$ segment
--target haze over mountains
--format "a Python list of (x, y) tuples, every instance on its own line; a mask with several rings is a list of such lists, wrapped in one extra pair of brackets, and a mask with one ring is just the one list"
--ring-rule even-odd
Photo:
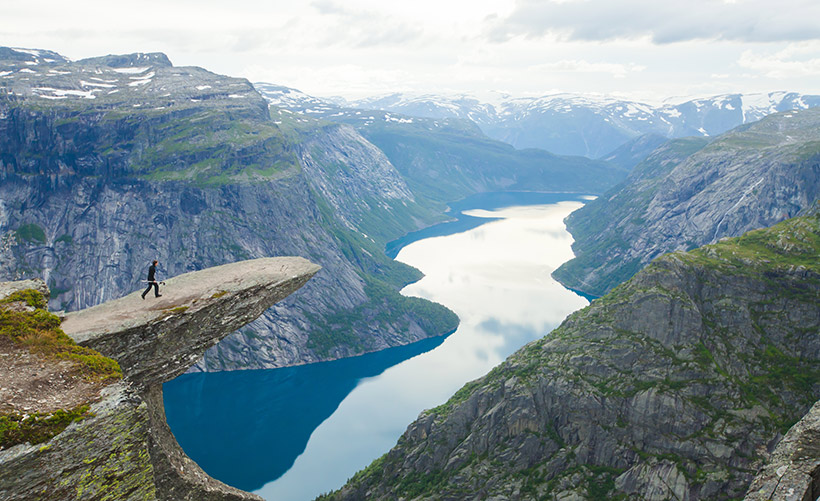
[(538, 148), (562, 155), (579, 155), (596, 158), (606, 155), (629, 140), (645, 134), (656, 134), (668, 138), (691, 136), (714, 136), (740, 125), (756, 121), (771, 113), (796, 109), (805, 109), (820, 105), (820, 95), (807, 95), (791, 92), (773, 92), (766, 94), (729, 94), (689, 100), (674, 104), (654, 105), (611, 97), (562, 94), (525, 98), (502, 96), (492, 104), (471, 96), (425, 95), (407, 95), (399, 93), (347, 102), (340, 98), (323, 99), (305, 94), (298, 90), (274, 84), (254, 83), (272, 105), (312, 116), (332, 119), (354, 115), (363, 121), (372, 120), (369, 115), (349, 110), (379, 110), (404, 115), (383, 118), (387, 120), (410, 120), (414, 117), (438, 119), (462, 119), (473, 123), (489, 137), (508, 143), (519, 149)]

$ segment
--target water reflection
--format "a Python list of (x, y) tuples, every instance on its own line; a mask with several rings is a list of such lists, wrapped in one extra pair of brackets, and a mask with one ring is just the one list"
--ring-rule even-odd
[(433, 338), (410, 345), (345, 360), (273, 370), (257, 370), (183, 375), (163, 386), (167, 419), (178, 441), (187, 454), (212, 476), (241, 489), (252, 490), (285, 473), (304, 450), (313, 431), (331, 414), (362, 379), (378, 376), (387, 368), (439, 346), (445, 338)]
[(586, 300), (553, 281), (549, 273), (572, 256), (570, 235), (564, 229), (563, 218), (583, 204), (576, 199), (539, 206), (512, 207), (495, 210), (466, 210), (468, 217), (491, 219), (488, 223), (456, 234), (435, 237), (411, 243), (399, 251), (397, 259), (417, 267), (426, 274), (422, 280), (405, 288), (402, 293), (426, 298), (445, 304), (460, 316), (460, 328), (436, 349), (391, 367), (378, 376), (361, 380), (333, 414), (314, 431), (304, 452), (285, 475), (256, 492), (268, 499), (306, 500), (340, 486), (355, 472), (391, 448), (408, 424), (424, 409), (441, 404), (466, 382), (483, 375), (522, 345), (546, 334), (571, 312), (586, 305)]

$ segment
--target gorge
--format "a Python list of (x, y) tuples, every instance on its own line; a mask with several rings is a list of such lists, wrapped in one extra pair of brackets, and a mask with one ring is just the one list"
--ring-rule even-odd
[[(818, 191), (820, 144), (816, 96), (770, 92), (766, 105), (755, 111), (742, 96), (726, 96), (653, 111), (625, 102), (600, 107), (594, 118), (596, 139), (589, 145), (576, 117), (588, 116), (591, 104), (568, 98), (526, 100), (491, 118), (502, 128), (526, 122), (539, 130), (488, 130), (472, 103), (373, 102), (375, 110), (314, 101), (294, 90), (215, 74), (198, 67), (175, 67), (162, 52), (69, 60), (51, 50), (0, 48), (0, 277), (5, 280), (44, 279), (1, 298), (3, 315), (55, 329), (59, 327), (115, 361), (123, 379), (106, 383), (88, 409), (56, 408), (78, 419), (42, 445), (24, 441), (0, 450), (0, 494), (19, 498), (70, 499), (258, 499), (209, 478), (179, 450), (166, 422), (161, 383), (183, 373), (177, 386), (195, 394), (210, 381), (227, 381), (222, 390), (253, 376), (223, 371), (276, 369), (248, 386), (299, 384), (316, 376), (337, 379), (317, 411), (291, 428), (295, 444), (278, 464), (247, 468), (241, 485), (270, 497), (291, 495), (264, 476), (293, 467), (292, 487), (302, 488), (327, 449), (310, 444), (310, 435), (340, 435), (331, 415), (344, 397), (398, 374), (403, 383), (438, 374), (442, 381), (407, 406), (386, 404), (397, 390), (378, 390), (369, 407), (400, 414), (379, 437), (381, 450), (394, 449), (359, 472), (374, 456), (372, 449), (333, 473), (332, 483), (311, 485), (305, 499), (347, 483), (327, 499), (732, 499), (777, 499), (790, 489), (810, 500), (817, 489), (816, 402), (818, 398)], [(501, 191), (554, 192), (554, 202), (588, 203), (568, 217), (575, 258), (525, 270), (486, 262), (456, 273), (437, 268), (446, 261), (440, 249), (423, 259), (430, 272), (406, 257), (423, 245), (413, 239), (459, 232), (473, 239), (460, 253), (465, 264), (492, 230), (528, 212), (507, 206), (467, 207), (470, 196)], [(304, 288), (266, 310), (260, 300), (214, 288), (174, 304), (170, 295), (157, 304), (161, 326), (106, 334), (105, 327), (117, 324), (117, 312), (143, 308), (131, 291), (142, 290), (146, 263), (159, 258), (162, 279), (277, 255), (302, 256), (311, 261), (285, 289)], [(485, 319), (478, 326), (491, 346), (459, 352), (469, 369), (454, 379), (435, 371), (459, 356), (424, 366), (440, 348), (458, 347), (458, 333), (491, 309), (474, 296), (485, 273), (502, 283), (507, 275), (537, 280), (522, 296), (500, 287), (484, 296), (518, 318), (516, 322)], [(543, 235), (557, 238), (565, 260), (572, 256), (564, 227), (528, 227), (532, 244), (509, 238), (521, 262), (548, 254)], [(466, 286), (450, 304), (420, 282), (422, 273)], [(514, 147), (546, 140), (599, 159)], [(585, 301), (544, 276), (545, 269), (569, 288), (600, 297), (549, 331)], [(246, 317), (199, 309), (211, 303), (234, 307), (261, 305)], [(71, 327), (82, 311), (103, 311), (95, 331)], [(192, 324), (225, 318), (224, 330), (204, 339)], [(2, 407), (2, 433), (31, 418)], [(3, 362), (30, 358), (2, 335)], [(656, 135), (665, 122), (678, 135), (697, 130), (699, 135), (670, 140)], [(36, 401), (31, 390), (1, 388), (2, 394)], [(76, 446), (91, 435), (93, 459)], [(554, 288), (573, 304), (539, 295)], [(240, 439), (270, 438), (262, 426)], [(26, 329), (12, 326), (7, 331), (13, 341)], [(402, 373), (402, 359), (422, 366)], [(170, 420), (185, 418), (168, 402)], [(402, 114), (427, 107), (427, 117)], [(179, 429), (180, 442), (198, 438)], [(538, 316), (554, 306), (548, 321)]]

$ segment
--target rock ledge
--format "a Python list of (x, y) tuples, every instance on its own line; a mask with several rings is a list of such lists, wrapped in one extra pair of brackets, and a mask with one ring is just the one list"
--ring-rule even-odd
[[(0, 452), (0, 499), (7, 500), (186, 500), (193, 501), (260, 500), (259, 496), (228, 486), (210, 477), (182, 451), (166, 422), (161, 383), (183, 373), (219, 340), (256, 318), (274, 303), (286, 297), (304, 285), (321, 267), (301, 258), (281, 257), (243, 261), (185, 274), (168, 280), (161, 297), (141, 299), (138, 292), (101, 305), (67, 315), (62, 325), (63, 330), (79, 344), (90, 347), (118, 361), (124, 371), (124, 379), (104, 388), (100, 400), (92, 404), (90, 417), (72, 425), (43, 445), (21, 444)], [(44, 289), (41, 280), (22, 283), (4, 283), (0, 295), (27, 288)]]

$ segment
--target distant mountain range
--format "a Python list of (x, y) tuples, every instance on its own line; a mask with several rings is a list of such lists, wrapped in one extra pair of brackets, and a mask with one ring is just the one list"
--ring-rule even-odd
[(689, 100), (676, 104), (653, 105), (611, 97), (558, 94), (532, 98), (503, 97), (491, 104), (470, 96), (412, 95), (399, 93), (347, 102), (337, 98), (323, 99), (307, 95), (295, 89), (271, 84), (254, 84), (271, 104), (311, 116), (326, 117), (339, 113), (347, 114), (349, 109), (387, 111), (411, 117), (439, 119), (460, 119), (474, 123), (489, 137), (508, 143), (519, 149), (538, 148), (562, 155), (581, 155), (593, 158), (603, 157), (630, 140), (645, 134), (656, 134), (668, 138), (718, 135), (740, 125), (756, 121), (771, 113), (811, 108), (820, 105), (820, 95), (808, 95), (792, 92), (773, 92), (766, 94), (729, 94)]

